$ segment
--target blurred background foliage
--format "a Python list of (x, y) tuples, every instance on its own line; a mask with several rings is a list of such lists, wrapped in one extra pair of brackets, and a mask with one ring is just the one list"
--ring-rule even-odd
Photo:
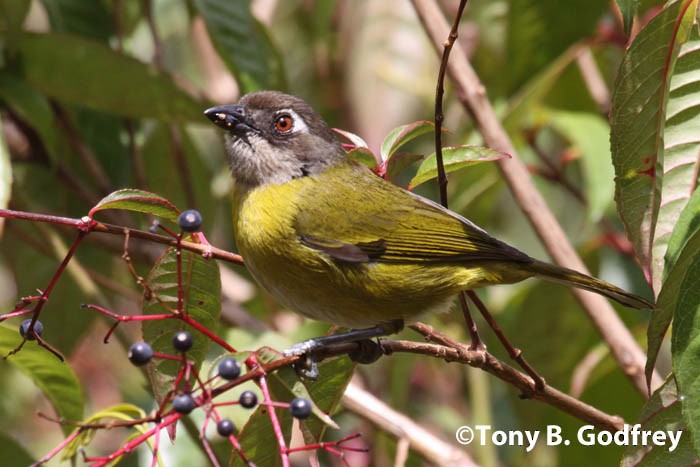
[[(438, 59), (408, 0), (237, 0), (0, 0), (0, 107), (3, 131), (3, 202), (13, 209), (81, 218), (105, 194), (122, 187), (144, 188), (166, 197), (182, 209), (195, 208), (202, 212), (209, 241), (233, 252), (229, 206), (229, 178), (219, 133), (201, 114), (209, 105), (235, 102), (241, 93), (270, 87), (299, 95), (311, 103), (333, 126), (359, 134), (375, 151), (391, 128), (418, 120), (432, 120)], [(593, 97), (582, 74), (597, 70), (604, 89), (612, 87), (627, 39), (610, 0), (474, 0), (466, 9), (459, 37), (536, 183), (594, 275), (646, 296), (649, 290), (631, 255), (615, 210), (607, 122), (608, 98)], [(151, 411), (153, 404), (144, 376), (126, 361), (126, 344), (140, 336), (139, 325), (124, 325), (109, 347), (100, 342), (108, 322), (78, 306), (84, 302), (99, 303), (121, 313), (133, 313), (140, 308), (140, 291), (121, 258), (123, 239), (92, 235), (79, 251), (42, 315), (46, 338), (66, 355), (82, 385), (87, 414), (124, 400)], [(513, 341), (550, 384), (604, 410), (635, 421), (644, 400), (618, 369), (577, 303), (566, 288), (532, 281), (478, 291)], [(541, 430), (548, 424), (558, 424), (571, 436), (583, 424), (547, 405), (518, 399), (517, 391), (477, 370), (422, 357), (396, 355), (359, 369), (356, 379), (383, 400), (451, 443), (460, 425), (490, 424), (499, 429)], [(284, 310), (253, 285), (244, 268), (223, 264), (223, 334), (238, 348), (253, 349), (265, 343), (281, 349), (290, 342), (324, 332), (327, 326), (306, 322)], [(47, 283), (75, 234), (55, 226), (12, 221), (5, 223), (0, 249), (0, 301), (3, 311)], [(547, 256), (501, 180), (495, 164), (482, 164), (450, 175), (450, 206), (504, 240), (540, 259)], [(61, 428), (35, 416), (36, 411), (52, 412), (41, 392), (23, 374), (5, 362), (0, 365), (0, 443), (18, 466), (47, 452), (63, 438)], [(565, 447), (538, 446), (532, 454), (519, 447), (471, 446), (466, 448), (476, 461), (485, 465), (589, 465), (592, 459), (603, 466), (619, 462), (623, 448), (572, 446)], [(371, 453), (349, 457), (352, 465), (392, 465), (398, 441), (346, 410), (335, 416), (344, 433), (362, 432)], [(480, 138), (448, 85), (446, 99), (447, 144), (480, 143)], [(163, 443), (166, 465), (200, 465), (205, 459), (183, 432), (174, 446)], [(129, 250), (140, 274), (145, 277), (160, 249), (133, 240)], [(429, 322), (462, 341), (468, 340), (459, 313), (427, 318)], [(100, 220), (144, 229), (151, 223), (147, 216), (105, 211)], [(621, 315), (642, 343), (647, 316), (623, 309)], [(110, 452), (120, 445), (121, 437), (101, 433), (91, 449)], [(404, 149), (417, 154), (433, 153), (431, 137), (424, 137)], [(493, 354), (507, 358), (483, 323), (482, 334)], [(642, 20), (663, 2), (642, 0), (638, 12)], [(439, 1), (447, 17), (453, 18), (458, 1)], [(436, 200), (436, 189), (428, 182), (417, 191)], [(664, 375), (669, 367), (668, 353), (661, 353), (659, 367)], [(424, 461), (412, 452), (406, 465), (421, 465)], [(414, 167), (393, 181), (405, 185)], [(124, 465), (138, 465), (139, 454), (124, 459)]]

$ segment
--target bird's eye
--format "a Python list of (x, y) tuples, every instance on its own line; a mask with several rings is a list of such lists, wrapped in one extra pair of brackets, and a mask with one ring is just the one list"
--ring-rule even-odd
[(281, 115), (275, 120), (274, 127), (277, 132), (284, 134), (290, 133), (294, 126), (294, 122), (291, 116), (284, 114), (286, 115)]

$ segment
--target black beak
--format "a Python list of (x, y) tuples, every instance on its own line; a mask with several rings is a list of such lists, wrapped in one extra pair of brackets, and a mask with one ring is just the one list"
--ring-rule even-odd
[(204, 111), (205, 116), (211, 120), (216, 125), (227, 130), (248, 130), (255, 128), (250, 124), (245, 111), (245, 107), (241, 105), (223, 105), (210, 108)]

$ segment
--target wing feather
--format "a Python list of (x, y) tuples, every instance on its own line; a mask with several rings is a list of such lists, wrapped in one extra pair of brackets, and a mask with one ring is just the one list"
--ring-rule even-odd
[[(518, 250), (492, 237), (486, 232), (468, 220), (427, 199), (411, 193), (381, 179), (361, 166), (350, 163), (339, 169), (339, 175), (348, 180), (353, 180), (353, 185), (342, 198), (327, 199), (327, 188), (319, 181), (307, 185), (303, 198), (316, 200), (312, 208), (297, 212), (295, 228), (302, 242), (307, 246), (324, 252), (338, 261), (359, 262), (411, 263), (476, 262), (488, 261), (531, 262), (531, 258)], [(343, 219), (337, 219), (338, 213), (342, 215)]]

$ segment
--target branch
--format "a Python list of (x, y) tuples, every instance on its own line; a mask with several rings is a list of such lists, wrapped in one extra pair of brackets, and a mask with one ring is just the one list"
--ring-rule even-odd
[[(448, 72), (454, 84), (458, 97), (479, 128), (487, 146), (510, 154), (513, 158), (498, 161), (502, 174), (518, 204), (529, 220), (554, 262), (559, 265), (585, 273), (587, 269), (575, 251), (541, 195), (535, 188), (525, 165), (520, 159), (511, 141), (497, 117), (486, 95), (485, 88), (472, 68), (461, 46), (456, 42), (454, 58), (448, 63)], [(571, 290), (585, 310), (596, 328), (608, 345), (619, 366), (642, 394), (647, 395), (644, 371), (646, 356), (609, 303), (602, 296), (579, 289)], [(437, 4), (427, 0), (412, 0), (413, 5), (427, 33), (438, 51), (442, 48), (443, 40), (449, 28)], [(661, 384), (661, 378), (655, 373), (652, 379), (652, 390)]]
[[(93, 221), (88, 230), (92, 232), (105, 233), (113, 235), (124, 236), (128, 234), (131, 238), (137, 238), (174, 247), (178, 246), (178, 241), (172, 237), (155, 234), (148, 232), (116, 225)], [(78, 219), (10, 210), (0, 209), (0, 217), (33, 221), (34, 222), (43, 222), (74, 227), (77, 229), (81, 229), (85, 227), (86, 223), (85, 219)], [(212, 258), (238, 264), (243, 264), (243, 260), (241, 256), (213, 246), (186, 241), (180, 241), (180, 245), (182, 249), (202, 254)]]
[(545, 384), (543, 388), (534, 390), (534, 382), (531, 377), (517, 370), (485, 351), (476, 351), (423, 323), (416, 323), (411, 327), (427, 338), (441, 344), (398, 340), (381, 340), (381, 344), (387, 353), (396, 352), (405, 352), (426, 355), (442, 359), (448, 362), (459, 362), (481, 369), (518, 388), (522, 392), (523, 397), (540, 401), (557, 408), (585, 422), (593, 424), (600, 429), (614, 432), (622, 429), (625, 422), (621, 417), (608, 414), (550, 386)]
[(476, 466), (465, 450), (457, 447), (436, 436), (405, 415), (394, 410), (372, 394), (352, 382), (347, 387), (342, 399), (342, 403), (344, 407), (370, 422), (382, 431), (392, 434), (398, 440), (406, 440), (411, 448), (422, 456), (431, 464), (443, 466), (463, 466), (467, 467)]

